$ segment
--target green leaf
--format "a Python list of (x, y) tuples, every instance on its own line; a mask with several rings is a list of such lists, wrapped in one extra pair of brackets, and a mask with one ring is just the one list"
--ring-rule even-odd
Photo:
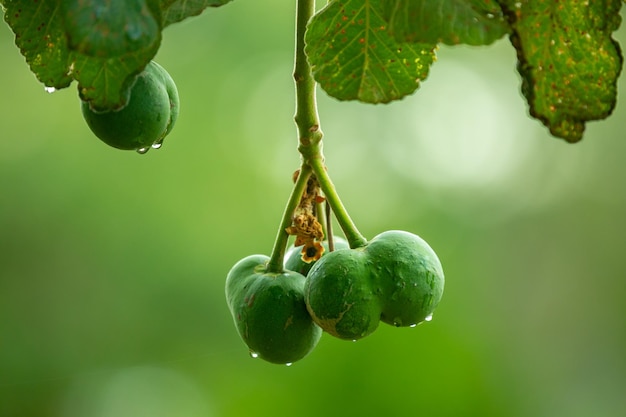
[(511, 31), (496, 0), (383, 0), (385, 7), (385, 17), (389, 22), (389, 30), (400, 41), (430, 43), (444, 43), (450, 45), (460, 44), (479, 45), (488, 45)]
[(582, 138), (586, 122), (607, 118), (615, 108), (617, 91), (616, 82), (621, 70), (623, 60), (619, 46), (610, 36), (622, 23), (619, 15), (622, 0), (602, 0), (588, 1), (566, 0), (557, 2), (550, 0), (528, 0), (524, 1), (502, 0), (501, 4), (508, 16), (513, 28), (511, 40), (518, 53), (518, 70), (522, 78), (522, 91), (529, 104), (531, 115), (543, 122), (554, 136), (562, 138), (569, 142), (577, 142)]
[(368, 103), (384, 103), (399, 99), (414, 92), (428, 75), (429, 68), (435, 58), (435, 44), (422, 44), (398, 42), (388, 33), (386, 21), (382, 17), (383, 8), (382, 0), (333, 0), (311, 19), (305, 38), (307, 55), (311, 64), (314, 78), (328, 94), (340, 100), (357, 100)]
[(67, 46), (72, 52), (72, 74), (79, 83), (79, 93), (82, 100), (90, 102), (92, 108), (105, 110), (123, 107), (127, 101), (129, 88), (133, 83), (135, 75), (141, 71), (157, 52), (161, 41), (161, 15), (158, 4), (151, 0), (63, 0), (61, 9), (65, 24), (65, 31), (68, 42)]
[(64, 19), (66, 33), (68, 40), (68, 46), (71, 50), (88, 56), (110, 58), (151, 49), (160, 43), (161, 17), (159, 7), (153, 1), (139, 0), (63, 0), (61, 9)]
[(226, 4), (233, 0), (162, 0), (162, 5), (164, 25), (165, 26), (178, 22), (188, 17), (199, 15), (206, 7), (218, 7)]
[(69, 86), (74, 79), (78, 82), (78, 89), (81, 99), (88, 101), (95, 110), (110, 110), (123, 107), (127, 101), (130, 87), (134, 80), (156, 54), (160, 46), (164, 23), (169, 24), (200, 13), (204, 8), (211, 6), (215, 7), (226, 3), (231, 0), (215, 0), (209, 1), (187, 0), (0, 0), (4, 9), (4, 18), (15, 34), (15, 41), (31, 70), (43, 84), (59, 89)]
[(4, 18), (15, 34), (15, 42), (29, 65), (31, 70), (44, 85), (58, 89), (67, 87), (73, 79), (69, 74), (71, 61), (70, 52), (66, 46), (66, 38), (60, 8), (59, 1), (41, 1), (37, 3), (30, 1), (13, 1), (7, 0), (3, 2), (4, 8)]
[(143, 70), (158, 49), (158, 44), (153, 49), (147, 50), (142, 54), (129, 54), (119, 57), (109, 58), (95, 58), (80, 54), (73, 54), (72, 74), (79, 83), (78, 87), (80, 98), (84, 101), (89, 101), (92, 108), (97, 111), (104, 111), (112, 109), (122, 108), (128, 100), (129, 90), (133, 83), (136, 75)]

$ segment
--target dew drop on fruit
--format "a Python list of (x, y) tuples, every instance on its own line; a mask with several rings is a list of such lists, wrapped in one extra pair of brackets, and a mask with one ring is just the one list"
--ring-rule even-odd
[(138, 148), (136, 151), (140, 154), (144, 154), (148, 152), (150, 149), (150, 147), (141, 147), (143, 148)]
[(259, 357), (259, 354), (257, 352), (251, 351), (250, 350), (250, 354), (251, 358), (255, 359)]
[(433, 317), (432, 313), (430, 314), (424, 318), (424, 321), (428, 321), (427, 322), (431, 321)]
[(55, 92), (56, 90), (56, 88), (55, 87), (45, 86), (44, 89), (47, 93), (51, 93), (50, 94)]

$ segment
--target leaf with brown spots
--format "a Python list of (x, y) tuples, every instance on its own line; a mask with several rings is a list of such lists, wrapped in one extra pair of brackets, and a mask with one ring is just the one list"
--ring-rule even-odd
[(307, 45), (306, 52), (312, 67), (314, 78), (328, 94), (340, 100), (357, 100), (368, 103), (384, 103), (400, 99), (414, 92), (428, 75), (429, 69), (435, 58), (435, 44), (424, 44), (397, 42), (395, 38), (388, 33), (387, 24), (383, 17), (383, 9), (382, 0), (334, 0), (312, 18), (305, 39)]
[(206, 7), (217, 7), (231, 0), (4, 0), (0, 0), (4, 13), (4, 18), (15, 34), (15, 41), (31, 70), (45, 86), (59, 89), (67, 87), (76, 79), (81, 100), (88, 101), (94, 109), (106, 111), (123, 107), (128, 99), (129, 89), (134, 81), (136, 74), (140, 73), (155, 55), (161, 44), (161, 34), (164, 26), (198, 14)]
[(15, 43), (38, 80), (48, 87), (53, 87), (58, 89), (67, 87), (72, 81), (72, 77), (68, 74), (71, 62), (62, 20), (60, 16), (60, 6), (58, 1), (43, 1), (39, 3), (23, 1), (0, 1), (4, 7), (4, 18), (15, 34)]
[(389, 29), (398, 40), (412, 42), (440, 42), (450, 45), (462, 44), (477, 45), (488, 45), (508, 33), (510, 29), (497, 2), (492, 0), (384, 0), (385, 8), (385, 16), (389, 22)]
[(501, 0), (501, 4), (508, 17), (513, 29), (511, 41), (517, 50), (519, 72), (522, 77), (522, 91), (529, 104), (531, 115), (543, 122), (553, 135), (569, 142), (576, 142), (582, 139), (586, 121), (603, 119), (609, 116), (615, 107), (617, 91), (616, 83), (622, 67), (622, 57), (619, 46), (610, 36), (619, 27), (621, 20), (619, 13), (622, 0), (605, 0), (589, 1), (567, 0), (556, 1), (552, 0)]

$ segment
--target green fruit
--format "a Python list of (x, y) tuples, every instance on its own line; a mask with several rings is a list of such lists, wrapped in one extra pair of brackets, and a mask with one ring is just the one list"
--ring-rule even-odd
[(376, 329), (379, 320), (397, 326), (413, 326), (429, 318), (442, 297), (444, 285), (444, 274), (440, 263), (435, 253), (426, 242), (416, 235), (402, 231), (387, 231), (376, 236), (364, 247), (333, 252), (321, 258), (310, 270), (305, 285), (305, 301), (310, 314), (314, 321), (327, 332), (339, 338), (355, 340), (368, 335)]
[(377, 328), (380, 318), (381, 310), (379, 289), (374, 281), (367, 262), (367, 257), (363, 250), (359, 249), (353, 250), (338, 250), (322, 257), (313, 267), (309, 273), (305, 285), (305, 301), (310, 314), (314, 321), (324, 330), (332, 335), (342, 339), (351, 340), (357, 340), (370, 334)]
[(229, 271), (226, 281), (226, 300), (240, 336), (249, 348), (252, 355), (273, 363), (290, 364), (304, 357), (315, 347), (321, 336), (322, 331), (312, 320), (307, 311), (303, 296), (305, 276), (292, 271), (286, 271), (282, 273), (274, 273), (266, 272), (266, 267), (269, 257), (262, 255), (252, 255), (241, 260)]
[(421, 322), (431, 316), (442, 297), (444, 286), (444, 273), (440, 262), (437, 256), (430, 246), (420, 237), (406, 231), (386, 231), (373, 238), (368, 244), (365, 250), (367, 253), (372, 272), (383, 287), (384, 296), (382, 305), (381, 318), (383, 322), (397, 326), (412, 326)]
[(127, 104), (119, 110), (104, 112), (99, 112), (92, 109), (88, 102), (82, 101), (81, 106), (83, 117), (94, 134), (105, 143), (116, 148), (126, 150), (137, 150), (143, 153), (152, 147), (159, 147), (167, 135), (171, 132), (179, 113), (179, 97), (175, 83), (165, 69), (152, 60), (136, 78), (130, 90), (130, 95)]
[[(297, 272), (305, 276), (306, 276), (312, 267), (317, 261), (313, 261), (308, 263), (302, 260), (301, 251), (303, 246), (297, 246), (289, 249), (285, 256), (285, 269)], [(333, 236), (334, 250), (349, 249), (349, 244), (344, 238)], [(329, 253), (328, 241), (326, 240), (321, 243), (325, 250), (322, 256), (323, 256)]]

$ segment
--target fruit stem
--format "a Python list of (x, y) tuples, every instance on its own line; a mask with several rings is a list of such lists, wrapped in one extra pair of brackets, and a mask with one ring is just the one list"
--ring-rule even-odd
[(286, 230), (292, 223), (292, 217), (294, 212), (298, 205), (307, 186), (308, 180), (311, 175), (311, 167), (303, 164), (301, 167), (293, 189), (286, 205), (273, 247), (270, 259), (267, 264), (266, 271), (272, 273), (280, 273), (284, 271), (283, 262), (289, 235)]
[(317, 202), (315, 209), (315, 213), (317, 220), (321, 226), (324, 238), (327, 240), (329, 236), (328, 231), (327, 224), (328, 226), (328, 221), (327, 214), (325, 208), (328, 206), (322, 202)]
[(315, 0), (298, 0), (296, 14), (296, 33), (295, 60), (293, 76), (295, 81), (296, 97), (296, 110), (294, 118), (298, 130), (299, 140), (299, 150), (305, 163), (310, 158), (322, 158), (321, 145), (323, 134), (320, 128), (319, 118), (317, 108), (315, 82), (312, 76), (312, 71), (305, 52), (305, 44), (304, 37), (308, 22), (315, 13)]
[(320, 126), (316, 98), (316, 84), (312, 75), (312, 70), (305, 52), (305, 42), (304, 38), (308, 23), (315, 13), (315, 0), (298, 0), (296, 14), (296, 43), (294, 73), (296, 92), (296, 110), (294, 118), (298, 130), (299, 140), (298, 150), (302, 156), (302, 167), (310, 166), (316, 176), (325, 195), (351, 247), (358, 247), (363, 246), (367, 243), (366, 239), (362, 236), (350, 218), (337, 193), (326, 171), (322, 151), (322, 140), (323, 134)]
[(325, 203), (324, 206), (326, 230), (326, 234), (327, 238), (329, 252), (334, 252), (334, 237), (332, 227), (332, 213), (330, 205), (327, 203)]
[(284, 211), (280, 226), (275, 240), (270, 259), (266, 268), (267, 272), (281, 273), (284, 269), (283, 264), (285, 251), (289, 236), (286, 230), (291, 224), (293, 214), (302, 197), (309, 178), (312, 174), (311, 168), (306, 161), (312, 156), (321, 158), (321, 141), (323, 135), (319, 127), (315, 90), (315, 83), (311, 74), (311, 69), (304, 51), (304, 38), (307, 22), (315, 14), (315, 0), (297, 0), (296, 21), (296, 32), (294, 70), (293, 74), (296, 88), (296, 112), (294, 118), (298, 130), (299, 144), (298, 149), (302, 156), (302, 162), (299, 174)]
[(308, 161), (318, 181), (327, 201), (331, 208), (351, 248), (355, 248), (364, 246), (368, 243), (365, 238), (358, 230), (341, 201), (337, 192), (331, 180), (321, 159), (315, 158)]

